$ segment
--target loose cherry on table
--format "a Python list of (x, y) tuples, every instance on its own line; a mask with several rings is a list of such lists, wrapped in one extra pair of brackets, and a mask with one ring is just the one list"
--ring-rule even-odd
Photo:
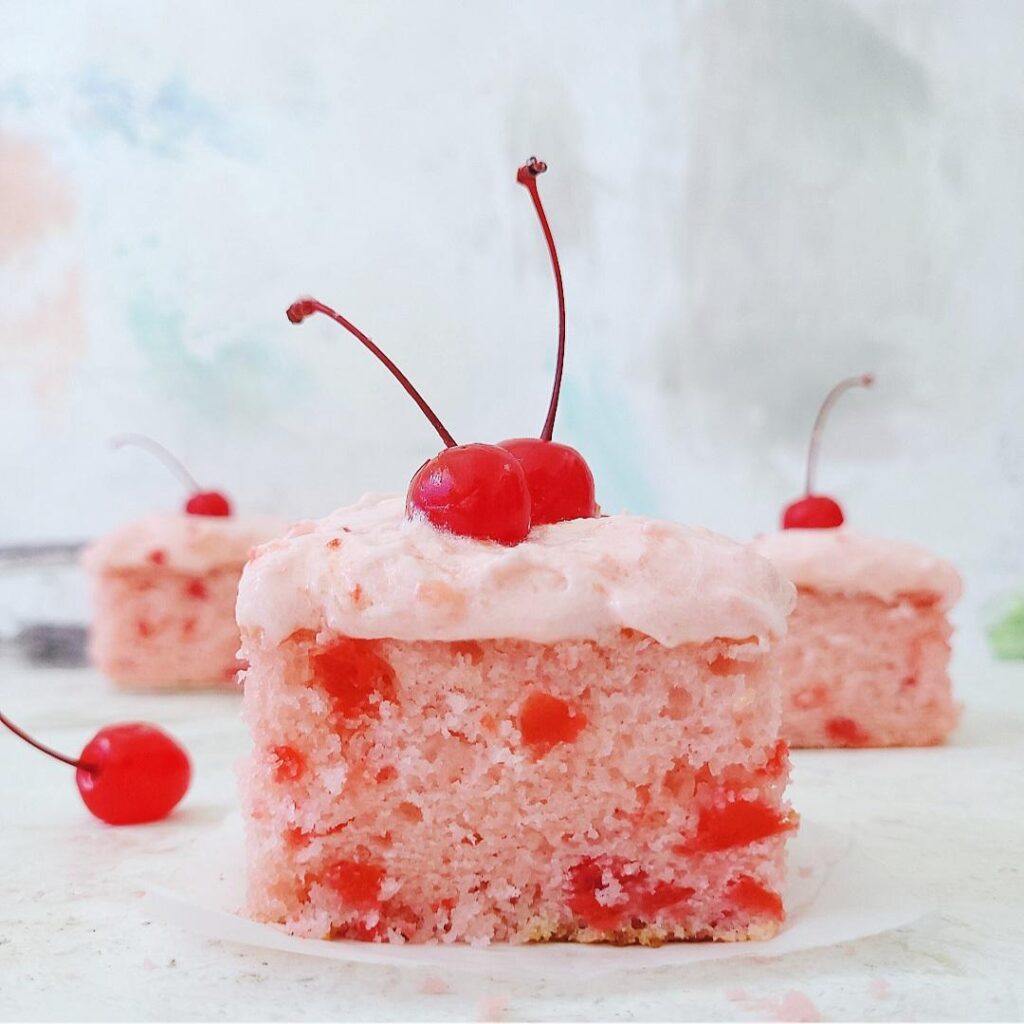
[(143, 723), (124, 723), (104, 727), (88, 742), (77, 759), (62, 754), (36, 740), (0, 713), (0, 723), (24, 741), (49, 756), (75, 768), (78, 790), (85, 805), (94, 816), (111, 825), (126, 825), (148, 823), (166, 818), (185, 795), (190, 783), (191, 768), (188, 756), (180, 745), (167, 734), (155, 726)]
[(513, 546), (524, 540), (532, 526), (597, 515), (592, 474), (583, 457), (574, 448), (551, 441), (560, 392), (565, 350), (565, 307), (561, 272), (550, 228), (539, 197), (536, 178), (547, 169), (545, 164), (533, 158), (517, 171), (517, 181), (528, 189), (539, 218), (552, 262), (558, 299), (559, 329), (555, 379), (547, 416), (540, 438), (515, 438), (499, 445), (477, 444), (459, 445), (408, 378), (368, 336), (338, 312), (311, 297), (298, 300), (286, 310), (291, 323), (300, 323), (315, 312), (329, 317), (354, 336), (385, 365), (419, 407), (445, 444), (445, 450), (425, 463), (413, 477), (407, 493), (406, 514), (411, 518), (422, 518), (439, 529), (462, 536)]
[(832, 408), (842, 394), (854, 387), (871, 387), (874, 382), (874, 375), (867, 373), (842, 380), (831, 389), (820, 407), (813, 426), (808, 451), (805, 491), (805, 496), (785, 507), (782, 524), (784, 529), (826, 529), (840, 527), (844, 522), (844, 515), (841, 507), (833, 498), (813, 493), (821, 438), (825, 423)]
[(162, 445), (147, 436), (138, 434), (123, 434), (112, 439), (112, 444), (117, 448), (128, 446), (140, 447), (156, 457), (180, 480), (189, 491), (190, 495), (185, 504), (185, 512), (191, 515), (213, 517), (229, 517), (232, 512), (231, 504), (221, 492), (203, 490), (181, 461)]

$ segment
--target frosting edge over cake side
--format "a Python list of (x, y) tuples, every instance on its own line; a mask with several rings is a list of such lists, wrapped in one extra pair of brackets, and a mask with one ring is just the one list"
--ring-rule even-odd
[(512, 548), (460, 538), (406, 518), (401, 497), (371, 495), (320, 520), (294, 524), (286, 536), (259, 547), (244, 572), (239, 592), (238, 621), (243, 630), (259, 631), (269, 642), (279, 642), (297, 630), (311, 629), (359, 638), (444, 641), (510, 638), (546, 643), (599, 637), (623, 629), (636, 629), (668, 647), (716, 639), (761, 640), (782, 636), (795, 599), (795, 589), (769, 563), (747, 547), (703, 529), (629, 515), (574, 520), (534, 529), (526, 541)]
[(904, 594), (937, 594), (942, 609), (950, 609), (962, 594), (962, 578), (951, 564), (921, 547), (905, 542), (867, 536), (843, 527), (835, 529), (789, 529), (757, 536), (749, 547), (769, 560), (796, 586), (828, 593), (867, 594), (890, 603)]
[(182, 513), (154, 514), (128, 523), (100, 537), (86, 548), (82, 555), (82, 566), (91, 573), (161, 566), (187, 573), (198, 573), (217, 568), (244, 565), (253, 548), (286, 531), (288, 525), (286, 521), (264, 516), (201, 516)]

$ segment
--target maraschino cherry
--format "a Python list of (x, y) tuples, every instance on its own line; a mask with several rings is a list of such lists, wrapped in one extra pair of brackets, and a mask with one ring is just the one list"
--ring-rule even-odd
[(826, 529), (840, 527), (844, 522), (844, 514), (839, 504), (832, 497), (814, 494), (814, 483), (821, 438), (826, 420), (831, 409), (842, 394), (853, 387), (870, 387), (874, 382), (874, 375), (867, 373), (842, 380), (832, 388), (821, 405), (813, 426), (808, 451), (805, 492), (805, 496), (789, 505), (784, 512), (782, 524), (784, 529)]
[(530, 495), (523, 468), (513, 455), (501, 447), (484, 444), (458, 445), (450, 433), (410, 381), (370, 338), (339, 313), (312, 298), (295, 301), (286, 312), (291, 323), (300, 323), (315, 312), (327, 315), (354, 336), (385, 365), (423, 412), (446, 446), (442, 452), (425, 463), (413, 477), (407, 493), (406, 514), (411, 518), (422, 518), (437, 528), (461, 536), (512, 546), (526, 539), (531, 523)]
[(85, 805), (94, 816), (111, 825), (126, 825), (148, 823), (166, 818), (185, 795), (190, 783), (191, 768), (188, 756), (177, 742), (157, 727), (143, 723), (125, 723), (104, 727), (87, 743), (78, 759), (63, 755), (33, 738), (0, 713), (0, 723), (24, 741), (49, 756), (75, 768), (78, 789)]
[(504, 441), (501, 446), (512, 453), (523, 466), (531, 496), (533, 525), (551, 524), (574, 519), (594, 517), (597, 513), (593, 475), (583, 456), (574, 448), (552, 440), (564, 366), (566, 325), (564, 293), (561, 270), (551, 230), (539, 194), (537, 178), (547, 170), (547, 165), (534, 157), (517, 170), (517, 179), (529, 192), (546, 241), (553, 270), (557, 295), (559, 324), (555, 376), (547, 415), (539, 438), (517, 438)]
[(181, 461), (162, 445), (147, 436), (138, 434), (123, 434), (112, 439), (112, 444), (117, 448), (125, 446), (133, 446), (142, 448), (156, 457), (180, 480), (191, 494), (184, 505), (187, 514), (199, 516), (226, 517), (231, 515), (232, 509), (229, 500), (220, 492), (203, 490)]

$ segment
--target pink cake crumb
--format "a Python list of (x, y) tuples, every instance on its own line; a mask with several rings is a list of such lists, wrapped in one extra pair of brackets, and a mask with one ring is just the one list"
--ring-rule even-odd
[(952, 695), (948, 672), (950, 625), (931, 595), (908, 596), (889, 604), (870, 596), (827, 595), (799, 587), (797, 606), (790, 620), (790, 633), (780, 646), (779, 654), (786, 691), (783, 732), (793, 747), (927, 746), (942, 743), (956, 724), (959, 712)]
[(85, 563), (93, 577), (93, 613), (90, 634), (90, 655), (98, 670), (125, 688), (151, 689), (232, 686), (243, 664), (238, 660), (239, 634), (234, 612), (239, 579), (250, 548), (284, 528), (279, 523), (263, 520), (178, 515), (155, 517), (134, 523), (101, 539), (86, 552)]
[(948, 670), (952, 630), (946, 613), (961, 591), (959, 577), (950, 565), (914, 546), (862, 536), (846, 529), (794, 530), (759, 537), (752, 546), (767, 557), (796, 585), (799, 598), (778, 652), (785, 691), (783, 734), (793, 747), (863, 747), (924, 746), (942, 743), (957, 724), (960, 709), (953, 696)]
[[(698, 579), (691, 595), (674, 587), (666, 644), (635, 628), (595, 629), (588, 622), (632, 603), (636, 619), (658, 625), (667, 608), (660, 590), (641, 594), (635, 571), (648, 557), (604, 540), (610, 531), (640, 533), (645, 546), (667, 529), (598, 521), (562, 523), (512, 551), (443, 537), (427, 525), (405, 523), (400, 502), (357, 508), (341, 521), (353, 528), (337, 547), (337, 521), (269, 544), (244, 574), (238, 603), (246, 668), (244, 710), (254, 745), (241, 777), (248, 836), (248, 911), (306, 937), (395, 942), (524, 942), (557, 940), (657, 944), (670, 940), (767, 938), (781, 927), (786, 838), (796, 824), (784, 796), (789, 770), (787, 748), (779, 739), (781, 692), (768, 634), (789, 610), (792, 593), (764, 561), (705, 533), (693, 535), (709, 572), (720, 558), (719, 588), (741, 587), (742, 598), (723, 600)], [(561, 611), (544, 604), (600, 594), (574, 629), (589, 639), (480, 638), (489, 629), (514, 621), (522, 634), (544, 635)], [(404, 634), (462, 628), (478, 639), (422, 639), (351, 635), (369, 624)], [(693, 580), (696, 566), (660, 556), (656, 564)], [(522, 603), (508, 592), (521, 586), (533, 597)], [(686, 613), (717, 617), (723, 631)], [(442, 565), (447, 579), (423, 579)], [(395, 551), (413, 551), (405, 566)], [(707, 641), (685, 640), (696, 629)]]
[(450, 987), (444, 979), (433, 975), (429, 975), (423, 979), (421, 986), (421, 991), (426, 994), (435, 995), (442, 995), (450, 993)]

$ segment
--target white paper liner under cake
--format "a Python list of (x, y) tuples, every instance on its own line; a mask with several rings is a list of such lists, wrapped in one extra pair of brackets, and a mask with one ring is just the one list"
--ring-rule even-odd
[(787, 921), (782, 931), (769, 941), (728, 943), (672, 943), (656, 948), (558, 943), (532, 945), (388, 944), (302, 939), (242, 916), (245, 858), (242, 820), (233, 815), (190, 850), (164, 885), (152, 886), (146, 894), (145, 912), (154, 918), (214, 940), (356, 963), (429, 968), (499, 975), (602, 974), (612, 970), (640, 971), (742, 957), (771, 958), (859, 939), (911, 924), (925, 912), (921, 903), (879, 863), (860, 854), (854, 842), (831, 829), (805, 822), (790, 843), (789, 874), (786, 890)]

